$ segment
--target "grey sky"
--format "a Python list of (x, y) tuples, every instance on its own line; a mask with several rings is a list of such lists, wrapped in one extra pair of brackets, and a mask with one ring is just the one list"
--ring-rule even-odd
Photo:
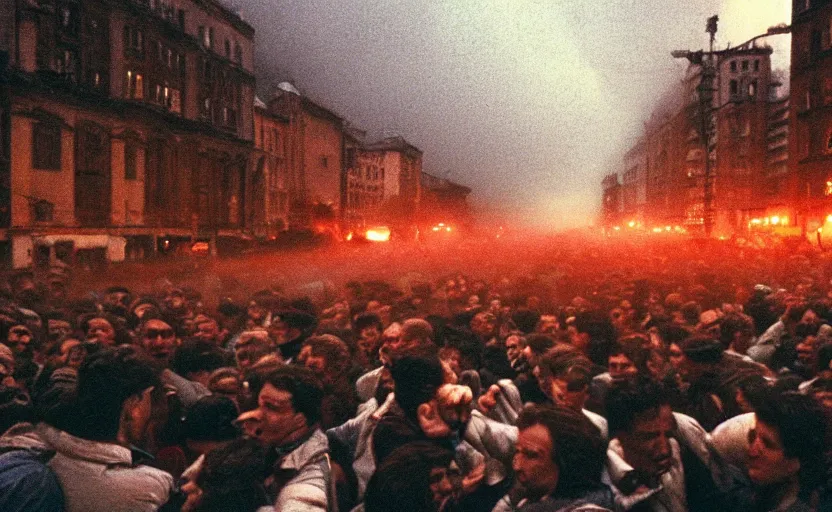
[[(256, 30), (258, 77), (264, 83), (291, 79), (303, 93), (326, 105), (375, 137), (391, 133), (400, 134), (425, 152), (424, 171), (450, 178), (474, 189), (473, 200), (483, 208), (510, 210), (526, 223), (544, 227), (586, 225), (596, 213), (600, 202), (600, 178), (614, 167), (622, 151), (636, 139), (656, 97), (681, 76), (686, 64), (670, 58), (671, 49), (700, 49), (708, 43), (704, 29), (706, 17), (718, 13), (721, 19), (718, 45), (738, 44), (775, 24), (790, 21), (790, 0), (583, 0), (233, 0)], [(776, 49), (775, 66), (788, 67), (788, 37), (770, 40)]]

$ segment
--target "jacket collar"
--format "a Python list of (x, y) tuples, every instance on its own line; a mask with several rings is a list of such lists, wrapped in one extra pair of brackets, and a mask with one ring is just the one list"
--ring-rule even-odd
[(319, 429), (315, 429), (311, 436), (299, 446), (285, 456), (280, 462), (280, 469), (299, 470), (310, 463), (320, 459), (329, 450), (327, 436)]
[(73, 459), (79, 459), (99, 464), (113, 465), (132, 466), (132, 458), (131, 451), (127, 448), (114, 443), (110, 443), (86, 440), (74, 436), (43, 423), (36, 425), (36, 431), (42, 439), (59, 453)]

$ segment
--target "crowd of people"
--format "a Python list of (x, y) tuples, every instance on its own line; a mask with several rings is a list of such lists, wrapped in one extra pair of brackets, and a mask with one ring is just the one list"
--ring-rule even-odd
[(69, 269), (11, 274), (0, 291), (0, 511), (369, 511), (758, 511), (796, 512), (832, 510), (832, 265), (823, 253), (735, 246), (592, 244), (566, 239), (531, 264), (511, 253), (517, 272), (449, 268), (443, 275), (348, 282), (326, 301), (288, 295), (268, 282), (245, 298), (210, 297), (167, 280), (141, 291), (114, 285), (98, 291), (74, 290)]

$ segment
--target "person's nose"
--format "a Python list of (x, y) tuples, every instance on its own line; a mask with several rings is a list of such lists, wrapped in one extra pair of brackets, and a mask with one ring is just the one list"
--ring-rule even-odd
[(670, 440), (667, 435), (661, 435), (658, 439), (657, 453), (661, 458), (665, 458), (670, 456), (671, 452)]

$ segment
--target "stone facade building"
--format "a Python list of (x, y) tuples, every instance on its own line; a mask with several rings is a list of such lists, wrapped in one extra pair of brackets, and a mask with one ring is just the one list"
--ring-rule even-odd
[(91, 262), (137, 258), (185, 247), (195, 240), (240, 236), (250, 229), (254, 82), (253, 28), (215, 0), (87, 0), (83, 2), (51, 0), (2, 2), (0, 41), (8, 55), (9, 151), (0, 183), (8, 186), (11, 208), (0, 235), (15, 267), (40, 264), (56, 257)]

